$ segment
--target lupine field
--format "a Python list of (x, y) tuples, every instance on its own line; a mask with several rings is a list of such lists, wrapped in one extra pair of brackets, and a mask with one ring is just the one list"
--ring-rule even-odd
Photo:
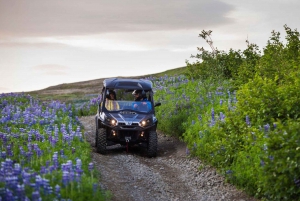
[(106, 200), (108, 194), (100, 189), (98, 178), (99, 173), (94, 170), (94, 164), (90, 162), (90, 146), (84, 139), (83, 131), (76, 115), (76, 111), (71, 104), (67, 105), (57, 101), (53, 101), (49, 103), (42, 103), (28, 95), (11, 93), (0, 95), (0, 160), (1, 165), (0, 178), (0, 200), (4, 201), (21, 200)]
[[(156, 115), (159, 121), (158, 129), (169, 135), (176, 136), (187, 143), (187, 154), (197, 157), (207, 164), (213, 166), (231, 183), (262, 200), (300, 200), (300, 47), (299, 32), (291, 29), (285, 25), (286, 35), (286, 43), (281, 42), (279, 33), (273, 32), (262, 54), (255, 44), (247, 43), (247, 50), (230, 50), (229, 52), (219, 51), (211, 53), (200, 48), (201, 52), (194, 57), (202, 61), (187, 64), (186, 74), (177, 76), (145, 77), (153, 82), (155, 102), (162, 102), (161, 106), (156, 108)], [(24, 94), (2, 94), (0, 102), (1, 113), (0, 120), (1, 170), (0, 194), (2, 200), (93, 200), (104, 200), (110, 194), (101, 190), (90, 157), (90, 149), (84, 138), (83, 131), (76, 116), (95, 115), (100, 98), (95, 98), (78, 108), (58, 102), (42, 103)]]

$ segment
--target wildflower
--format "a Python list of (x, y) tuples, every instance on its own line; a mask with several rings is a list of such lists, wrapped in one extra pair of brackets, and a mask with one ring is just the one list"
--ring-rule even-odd
[(268, 132), (270, 128), (270, 126), (271, 125), (268, 124), (264, 125), (264, 128), (265, 132)]
[(59, 164), (58, 159), (58, 152), (54, 152), (52, 159), (53, 159), (53, 163), (55, 168), (58, 168)]
[(88, 166), (89, 171), (92, 171), (94, 169), (94, 165), (91, 161)]
[(211, 113), (212, 121), (215, 121), (214, 110), (212, 107)]
[(199, 137), (200, 139), (203, 138), (203, 132), (201, 131), (199, 131)]
[(55, 189), (55, 193), (56, 197), (60, 200), (61, 194), (60, 195), (61, 190), (60, 186), (57, 184), (56, 183)]
[(93, 193), (96, 193), (98, 188), (98, 184), (96, 183), (94, 183), (93, 186)]
[(300, 179), (294, 179), (294, 182), (297, 187), (300, 188)]
[(198, 120), (201, 121), (202, 119), (202, 117), (199, 113), (198, 115)]
[(187, 146), (186, 149), (186, 155), (189, 155), (190, 153), (190, 152)]
[(250, 116), (246, 115), (246, 123), (249, 127), (251, 125), (250, 122), (249, 117)]
[(69, 172), (67, 171), (63, 171), (62, 179), (62, 183), (64, 184), (65, 187), (69, 182)]
[(41, 199), (39, 191), (34, 191), (32, 194), (32, 200), (35, 201), (42, 201), (42, 197)]
[(220, 119), (223, 123), (225, 120), (225, 116), (221, 111), (220, 113)]

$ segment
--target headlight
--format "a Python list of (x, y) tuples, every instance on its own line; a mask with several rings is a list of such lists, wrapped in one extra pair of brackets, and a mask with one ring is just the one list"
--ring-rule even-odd
[(115, 126), (116, 126), (118, 122), (117, 123), (117, 119), (116, 121), (115, 119), (110, 117), (106, 117), (105, 119), (107, 123), (108, 122), (110, 125)]
[(150, 119), (146, 119), (148, 120), (143, 120), (140, 122), (140, 126), (144, 127), (150, 125), (151, 121)]
[(113, 119), (110, 121), (111, 125), (115, 126), (117, 123), (118, 122), (114, 119)]

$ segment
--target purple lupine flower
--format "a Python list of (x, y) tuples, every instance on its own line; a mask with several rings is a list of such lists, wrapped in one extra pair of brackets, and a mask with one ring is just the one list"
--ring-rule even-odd
[(49, 180), (47, 179), (42, 179), (42, 186), (44, 190), (44, 193), (47, 195), (52, 194), (52, 188), (49, 183)]
[(201, 121), (202, 119), (202, 117), (199, 113), (198, 115), (198, 120)]
[(266, 151), (268, 150), (268, 148), (266, 144), (263, 145), (263, 150)]
[(66, 167), (68, 171), (72, 171), (72, 167), (73, 165), (71, 160), (68, 160), (66, 164)]
[(50, 161), (48, 159), (46, 162), (46, 167), (49, 167)]
[(196, 124), (195, 123), (194, 119), (193, 121), (192, 119), (192, 125)]
[(197, 149), (197, 145), (196, 142), (194, 142), (193, 149)]
[(23, 182), (24, 184), (29, 185), (30, 184), (31, 174), (27, 172), (24, 170), (23, 172), (22, 170), (22, 174)]
[(3, 151), (1, 153), (1, 158), (6, 159), (6, 153), (7, 152)]
[(203, 132), (201, 131), (199, 131), (199, 137), (200, 139), (203, 138)]
[(77, 169), (81, 169), (82, 165), (82, 163), (81, 159), (76, 159), (76, 167)]
[(69, 182), (69, 172), (67, 171), (63, 171), (62, 178), (62, 182), (64, 185), (65, 187)]
[(6, 151), (8, 156), (13, 156), (13, 153), (11, 145), (7, 145), (6, 147)]
[(294, 182), (297, 187), (300, 188), (300, 179), (294, 179)]
[(222, 107), (223, 102), (222, 98), (221, 100), (220, 98), (220, 104)]
[(45, 166), (41, 166), (40, 173), (42, 175), (46, 174), (46, 167)]
[(50, 168), (49, 169), (50, 173), (51, 173), (57, 168), (53, 165), (52, 165), (48, 167)]
[(246, 123), (249, 127), (251, 124), (249, 118), (248, 114), (247, 116), (246, 114)]
[(62, 149), (61, 148), (60, 153), (61, 157), (65, 156), (64, 155), (64, 150)]
[(32, 194), (32, 200), (35, 201), (42, 201), (42, 199), (40, 195), (39, 191), (34, 191)]
[(91, 171), (94, 169), (94, 165), (91, 161), (88, 166), (88, 170)]
[(211, 121), (209, 126), (211, 127), (215, 125), (215, 117), (214, 110), (212, 107), (211, 114)]
[(25, 194), (25, 188), (24, 184), (18, 184), (17, 187), (16, 192), (17, 190), (17, 195), (19, 199), (22, 198), (24, 198)]
[(268, 124), (264, 125), (264, 128), (265, 132), (268, 132), (270, 128), (270, 126), (271, 125)]
[(22, 169), (23, 168), (19, 165), (21, 164), (15, 163), (14, 166), (14, 174), (17, 175), (21, 175)]
[(52, 159), (53, 159), (53, 163), (55, 168), (58, 168), (59, 164), (58, 159), (58, 152), (54, 152)]
[(225, 120), (225, 116), (221, 111), (220, 113), (220, 119), (223, 123)]
[(36, 175), (35, 180), (35, 189), (38, 191), (41, 186), (42, 186), (43, 182), (43, 181), (40, 175)]
[(69, 172), (69, 181), (72, 182), (75, 180), (75, 175), (74, 171), (70, 171), (72, 172)]
[(211, 115), (212, 119), (211, 117), (212, 121), (215, 121), (215, 116), (213, 107), (211, 111)]
[(20, 154), (21, 156), (25, 155), (26, 152), (24, 150), (22, 146), (20, 146), (19, 149), (20, 150)]
[(14, 200), (13, 192), (11, 190), (7, 189), (6, 190), (6, 196), (5, 194), (6, 200)]
[(186, 155), (189, 155), (190, 153), (190, 152), (187, 146), (186, 149)]
[(98, 188), (98, 184), (96, 183), (94, 183), (93, 186), (93, 193), (96, 193)]

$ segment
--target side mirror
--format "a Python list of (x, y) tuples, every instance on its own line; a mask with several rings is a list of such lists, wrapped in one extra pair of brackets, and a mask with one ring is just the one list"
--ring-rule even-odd
[(162, 104), (160, 102), (156, 102), (158, 103), (155, 103), (154, 107), (159, 106)]

